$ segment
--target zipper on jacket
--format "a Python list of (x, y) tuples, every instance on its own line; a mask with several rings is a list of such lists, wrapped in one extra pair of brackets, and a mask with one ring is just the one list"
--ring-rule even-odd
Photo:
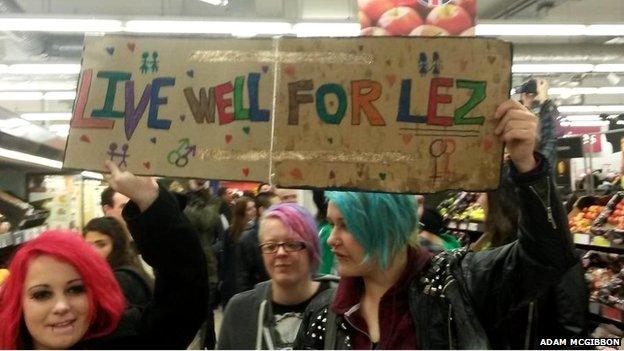
[(547, 198), (548, 205), (546, 205), (546, 204), (535, 189), (533, 185), (528, 186), (536, 196), (538, 198), (545, 209), (547, 213), (547, 218), (553, 229), (557, 229), (557, 226), (554, 220), (552, 209), (550, 205), (550, 191), (551, 193), (550, 184), (550, 177), (548, 176), (546, 177), (547, 185)]
[(450, 304), (448, 304), (449, 309), (448, 312), (448, 321), (447, 326), (449, 338), (449, 349), (452, 349), (456, 348), (454, 347), (452, 331), (452, 305)]
[(371, 343), (371, 350), (375, 349), (374, 348), (374, 344), (371, 340), (371, 336), (366, 332), (357, 327), (349, 320), (349, 316), (345, 314), (343, 318), (348, 322), (350, 326), (363, 334), (368, 338)]

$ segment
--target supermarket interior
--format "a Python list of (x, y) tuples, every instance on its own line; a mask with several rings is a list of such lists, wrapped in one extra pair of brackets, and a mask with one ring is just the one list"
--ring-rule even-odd
[[(497, 349), (555, 348), (561, 344), (544, 344), (550, 338), (624, 339), (624, 0), (0, 0), (0, 322), (9, 322), (13, 256), (48, 230), (74, 230), (87, 240), (102, 217), (119, 218), (150, 296), (159, 294), (160, 262), (142, 251), (149, 240), (136, 240), (134, 231), (158, 225), (164, 230), (186, 230), (186, 219), (160, 217), (153, 224), (136, 224), (156, 206), (142, 207), (143, 193), (158, 192), (150, 200), (165, 209), (163, 193), (172, 192), (182, 208), (172, 212), (188, 218), (197, 231), (210, 223), (210, 235), (199, 238), (207, 263), (208, 308), (200, 326), (193, 324), (193, 314), (179, 324), (178, 338), (157, 337), (164, 329), (119, 343), (88, 343), (110, 332), (89, 332), (68, 344), (44, 343), (18, 318), (20, 328), (0, 334), (0, 348), (172, 348), (262, 349), (284, 348), (480, 348), (484, 345)], [(385, 211), (368, 212), (369, 203), (385, 207), (386, 200), (341, 197), (340, 190), (372, 192), (365, 196), (405, 196), (386, 211), (418, 208), (414, 252), (463, 252), (466, 268), (500, 247), (515, 252), (478, 272), (501, 270), (479, 281), (474, 274), (462, 283), (474, 295), (502, 296), (496, 305), (465, 308), (479, 326), (463, 323), (454, 302), (430, 318), (431, 335), (418, 329), (418, 313), (409, 306), (387, 302), (402, 297), (377, 296), (374, 318), (366, 313), (368, 281), (351, 265), (355, 251), (340, 248), (351, 239), (382, 270), (394, 266), (387, 256), (405, 252), (385, 245), (397, 245), (397, 239), (366, 241), (369, 229), (397, 230)], [(464, 110), (475, 109), (488, 117), (507, 99), (516, 100), (517, 110), (535, 116), (535, 166), (522, 173), (515, 142), (484, 139), (492, 124), (472, 122)], [(563, 251), (541, 249), (560, 242), (547, 236), (565, 231), (579, 270), (574, 278), (573, 266), (559, 284), (543, 289), (516, 306), (517, 295), (533, 295), (525, 280), (534, 280), (539, 287), (549, 276), (527, 278), (509, 267), (509, 274), (503, 272), (504, 265), (548, 272), (564, 262), (544, 261), (531, 255)], [(314, 245), (300, 232), (297, 241), (267, 241), (260, 219), (294, 215), (275, 204), (297, 203), (316, 221)], [(271, 267), (271, 258), (311, 252), (306, 269), (319, 268), (306, 276), (307, 287), (320, 285), (305, 301), (278, 299), (281, 275), (291, 274), (281, 266)], [(324, 287), (337, 287), (336, 300), (317, 319), (339, 318), (334, 345), (303, 334)], [(532, 196), (544, 200), (540, 191), (523, 192), (522, 183), (544, 166), (543, 178), (554, 183), (548, 202), (531, 202)], [(266, 312), (262, 303), (259, 316), (246, 291), (269, 279), (274, 290)], [(462, 106), (462, 92), (485, 80), (481, 101)], [(422, 160), (426, 151), (391, 157), (410, 145), (426, 148), (435, 161)], [(456, 141), (438, 138), (429, 146), (434, 130), (449, 138), (451, 129), (459, 132)], [(386, 309), (411, 310), (413, 321), (407, 322)], [(171, 253), (186, 270), (195, 257)], [(160, 189), (131, 174), (157, 176)], [(336, 239), (344, 216), (349, 239)], [(453, 117), (440, 116), (448, 103), (458, 108)], [(460, 37), (456, 49), (438, 37)], [(238, 281), (253, 273), (259, 275), (243, 288)], [(356, 222), (356, 212), (381, 226)], [(259, 324), (263, 313), (272, 314), (271, 326)], [(483, 344), (464, 333), (488, 334)], [(435, 49), (431, 68), (426, 54), (414, 52)], [(305, 74), (315, 75), (314, 88), (311, 79), (289, 82)], [(505, 320), (498, 324), (488, 319), (502, 312)], [(324, 65), (314, 69), (305, 57), (316, 59)], [(430, 94), (423, 83), (426, 75), (432, 76)], [(364, 281), (360, 290), (351, 279), (353, 274)], [(252, 59), (262, 63), (253, 70), (245, 68)], [(319, 123), (307, 122), (315, 107)], [(476, 282), (497, 285), (470, 290)], [(326, 274), (335, 280), (327, 284), (317, 274)], [(417, 299), (419, 308), (437, 309)], [(495, 53), (474, 54), (483, 46)], [(348, 201), (365, 201), (362, 210)], [(377, 136), (375, 123), (387, 128)], [(542, 228), (539, 216), (554, 229)], [(126, 198), (121, 206), (112, 193)], [(438, 155), (434, 142), (444, 143)], [(517, 281), (517, 291), (506, 285)]]

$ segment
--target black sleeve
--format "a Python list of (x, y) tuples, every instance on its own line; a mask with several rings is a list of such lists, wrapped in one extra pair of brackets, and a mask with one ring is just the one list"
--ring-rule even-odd
[(115, 270), (114, 274), (120, 286), (126, 301), (126, 306), (145, 306), (149, 302), (150, 296), (149, 292), (146, 288), (146, 285), (140, 279), (137, 274), (132, 273), (125, 270)]
[(140, 323), (137, 328), (140, 346), (148, 348), (185, 349), (190, 344), (205, 318), (208, 300), (208, 278), (204, 255), (197, 234), (181, 211), (180, 207), (173, 195), (160, 187), (158, 199), (142, 214), (137, 205), (131, 202), (124, 207), (123, 214), (131, 233), (144, 260), (154, 269), (155, 277), (154, 297), (141, 313)]
[(528, 174), (519, 174), (512, 164), (511, 169), (511, 176), (517, 188), (520, 208), (520, 214), (518, 240), (510, 244), (488, 251), (468, 253), (461, 263), (461, 269), (468, 292), (472, 299), (476, 314), (487, 329), (507, 315), (510, 311), (522, 306), (540, 295), (550, 286), (557, 283), (564, 273), (576, 263), (567, 221), (553, 183), (549, 175), (548, 164), (542, 155), (536, 154), (538, 161), (538, 168)]

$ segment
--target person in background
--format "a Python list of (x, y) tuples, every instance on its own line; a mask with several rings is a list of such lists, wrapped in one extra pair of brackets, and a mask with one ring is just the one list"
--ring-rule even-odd
[(318, 274), (335, 274), (334, 263), (334, 256), (330, 246), (327, 242), (333, 228), (327, 219), (327, 202), (325, 201), (324, 190), (313, 190), (313, 200), (317, 208), (316, 219), (319, 239), (321, 247), (320, 251), (321, 253), (321, 261)]
[(277, 188), (276, 193), (279, 197), (281, 202), (284, 203), (297, 203), (298, 201), (298, 194), (296, 189)]
[(140, 251), (157, 272), (154, 295), (151, 301), (143, 308), (135, 307), (125, 308), (124, 297), (109, 265), (78, 233), (65, 231), (48, 231), (23, 245), (16, 253), (9, 266), (11, 273), (0, 293), (0, 349), (183, 349), (189, 345), (204, 320), (207, 303), (207, 275), (199, 240), (180, 209), (179, 205), (173, 196), (158, 186), (154, 179), (137, 177), (126, 171), (122, 171), (112, 162), (106, 160), (105, 166), (111, 173), (105, 177), (113, 188), (131, 199), (122, 213)]
[(249, 229), (245, 230), (241, 236), (242, 256), (242, 267), (241, 272), (243, 275), (243, 291), (251, 290), (256, 284), (269, 279), (268, 274), (264, 265), (261, 251), (259, 247), (259, 237), (258, 233), (259, 225), (259, 219), (268, 208), (279, 203), (279, 197), (273, 193), (266, 193), (261, 193), (255, 197), (254, 201), (257, 213), (257, 216), (253, 224)]
[(219, 270), (221, 302), (224, 309), (231, 297), (245, 289), (245, 285), (244, 280), (246, 275), (244, 271), (243, 258), (243, 254), (241, 242), (242, 235), (244, 231), (252, 227), (257, 216), (256, 208), (253, 199), (246, 197), (241, 197), (235, 200), (232, 212), (232, 224), (226, 231), (222, 241), (223, 247), (219, 261)]
[(253, 290), (234, 295), (225, 311), (219, 335), (217, 349), (291, 349), (305, 310), (308, 305), (314, 302), (316, 298), (330, 287), (331, 281), (323, 279), (312, 279), (319, 265), (319, 245), (314, 218), (306, 209), (296, 204), (286, 203), (270, 207), (263, 215), (260, 224), (260, 237), (264, 263), (271, 279), (257, 285)]
[(509, 100), (501, 104), (490, 118), (495, 125), (494, 133), (506, 146), (509, 153), (514, 187), (519, 194), (521, 211), (518, 240), (511, 244), (485, 252), (471, 252), (466, 249), (445, 251), (435, 257), (423, 249), (411, 246), (409, 241), (418, 224), (415, 197), (410, 195), (344, 192), (328, 192), (328, 217), (334, 228), (328, 241), (336, 257), (340, 281), (335, 293), (327, 293), (324, 302), (308, 306), (294, 349), (486, 349), (490, 346), (485, 330), (494, 326), (512, 311), (525, 305), (552, 285), (576, 262), (566, 218), (550, 175), (550, 168), (545, 158), (534, 151), (538, 121), (535, 116), (518, 102)]
[(437, 254), (443, 251), (455, 249), (462, 247), (460, 243), (453, 235), (449, 234), (444, 226), (444, 222), (442, 217), (436, 209), (424, 207), (422, 214), (419, 219), (420, 229), (418, 233), (418, 245), (432, 253)]
[(153, 291), (153, 281), (143, 268), (138, 257), (131, 248), (127, 233), (122, 225), (115, 218), (109, 217), (99, 217), (89, 221), (83, 229), (82, 233), (85, 240), (88, 243), (96, 250), (101, 257), (107, 260), (120, 286), (128, 305), (137, 306), (145, 306), (151, 299)]
[(234, 200), (234, 191), (231, 189), (220, 187), (217, 192), (217, 195), (221, 202), (219, 212), (222, 217), (226, 220), (227, 225), (224, 225), (225, 230), (231, 224), (232, 218), (232, 208)]
[(537, 151), (546, 157), (553, 171), (556, 164), (556, 141), (555, 132), (556, 120), (559, 116), (559, 112), (554, 102), (548, 98), (548, 83), (542, 79), (531, 79), (522, 84), (518, 91), (521, 95), (521, 103), (539, 117), (539, 142)]
[(190, 347), (200, 347), (204, 349), (214, 349), (216, 342), (216, 337), (214, 325), (214, 309), (217, 308), (220, 300), (218, 294), (218, 278), (217, 259), (213, 248), (219, 238), (223, 236), (224, 228), (219, 213), (220, 199), (213, 195), (208, 180), (200, 179), (180, 179), (172, 181), (168, 189), (173, 192), (180, 204), (184, 204), (184, 213), (193, 227), (197, 231), (206, 260), (209, 280), (209, 303), (206, 321), (199, 332), (199, 336)]
[[(566, 338), (584, 338), (589, 336), (588, 312), (589, 291), (584, 278), (584, 273), (579, 257), (575, 254), (576, 262), (554, 285), (550, 287), (540, 296), (531, 300), (527, 306), (513, 311), (493, 327), (486, 329), (492, 349), (540, 349), (540, 339), (547, 338), (553, 339)], [(473, 249), (478, 250), (487, 248), (492, 249), (512, 243), (518, 239), (518, 221), (521, 209), (519, 205), (521, 200), (515, 190), (514, 186), (509, 180), (509, 168), (504, 166), (501, 184), (497, 190), (490, 191), (485, 194), (485, 232), (477, 242)]]
[(120, 193), (116, 192), (113, 188), (109, 186), (101, 193), (101, 202), (102, 210), (105, 216), (110, 217), (116, 218), (122, 225), (126, 225), (122, 215), (122, 211), (125, 206), (129, 201), (128, 197)]
[(267, 183), (260, 183), (257, 188), (256, 191), (256, 195), (258, 195), (264, 193), (274, 193), (275, 191), (274, 187), (271, 185)]

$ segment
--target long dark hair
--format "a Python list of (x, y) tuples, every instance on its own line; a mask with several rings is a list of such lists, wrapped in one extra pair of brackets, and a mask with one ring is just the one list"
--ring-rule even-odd
[(519, 214), (520, 216), (519, 203), (519, 199), (514, 186), (510, 181), (507, 174), (509, 171), (508, 167), (503, 167), (503, 173), (505, 174), (498, 189), (487, 192), (487, 206), (485, 222), (485, 232), (490, 235), (491, 241), (491, 247), (498, 247), (514, 241), (517, 237)]
[(92, 231), (97, 232), (110, 237), (112, 241), (112, 248), (111, 252), (106, 259), (113, 270), (122, 266), (129, 266), (145, 279), (149, 287), (153, 287), (153, 280), (147, 273), (143, 267), (138, 256), (132, 247), (130, 241), (129, 236), (127, 232), (117, 219), (110, 217), (99, 217), (91, 220), (87, 223), (83, 229), (83, 236)]
[(232, 210), (232, 224), (228, 230), (228, 234), (231, 242), (235, 243), (239, 240), (242, 233), (245, 229), (247, 225), (246, 214), (248, 203), (254, 203), (254, 200), (249, 197), (243, 196), (235, 200)]

